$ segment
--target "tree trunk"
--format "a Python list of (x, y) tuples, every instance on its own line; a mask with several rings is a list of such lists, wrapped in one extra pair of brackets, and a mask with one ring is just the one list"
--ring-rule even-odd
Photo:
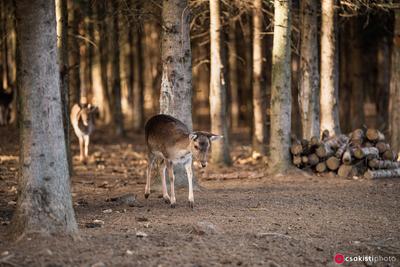
[(273, 40), (272, 63), (271, 101), (271, 119), (270, 142), (270, 150), (269, 173), (275, 173), (285, 172), (290, 165), (290, 155), (289, 151), (291, 126), (291, 52), (290, 44), (291, 22), (291, 0), (284, 1), (274, 0), (274, 35)]
[(111, 70), (112, 102), (112, 109), (113, 125), (116, 134), (120, 136), (124, 136), (123, 119), (122, 109), (121, 102), (121, 94), (120, 71), (120, 56), (119, 49), (120, 51), (119, 42), (119, 36), (118, 11), (119, 1), (113, 1), (109, 3), (112, 16), (112, 29), (110, 32), (111, 45), (110, 49), (112, 61), (111, 64)]
[[(187, 0), (164, 0), (162, 12), (163, 23), (162, 30), (162, 61), (163, 69), (160, 98), (160, 113), (164, 114), (168, 114), (180, 120), (192, 131), (192, 106), (191, 102), (192, 96), (192, 74), (191, 61), (190, 30), (189, 26), (190, 20), (187, 8), (188, 5)], [(176, 178), (175, 183), (179, 186), (187, 185), (186, 171), (183, 166), (179, 165), (175, 169)]]
[(70, 148), (70, 135), (69, 106), (68, 67), (68, 17), (67, 0), (57, 0), (56, 3), (57, 30), (58, 62), (60, 70), (60, 91), (62, 107), (63, 125), (65, 140), (68, 163), (69, 170), (71, 175), (73, 173), (73, 169), (72, 158)]
[(400, 127), (399, 129), (400, 121), (400, 10), (396, 8), (395, 13), (395, 21), (393, 42), (391, 60), (391, 77), (390, 81), (389, 114), (389, 130), (391, 138), (391, 142), (392, 149), (399, 153), (400, 149)]
[(101, 80), (102, 94), (99, 98), (98, 104), (100, 111), (100, 115), (103, 122), (107, 124), (111, 122), (111, 118), (110, 97), (109, 91), (107, 70), (108, 56), (108, 35), (106, 29), (106, 4), (105, 0), (97, 0), (97, 7), (98, 33), (99, 37), (98, 42), (98, 50), (100, 65), (100, 72)]
[(227, 125), (226, 98), (226, 81), (224, 75), (224, 68), (221, 50), (222, 40), (221, 32), (222, 30), (220, 19), (220, 0), (210, 0), (210, 59), (211, 70), (210, 79), (210, 105), (211, 127), (211, 133), (223, 135), (224, 139), (213, 142), (213, 148), (211, 154), (211, 160), (213, 163), (226, 164), (230, 164), (231, 162), (229, 151), (229, 141)]
[[(136, 131), (140, 131), (143, 129), (144, 119), (144, 83), (143, 70), (144, 66), (143, 61), (142, 36), (143, 38), (142, 30), (139, 26), (135, 26), (134, 43), (133, 45), (135, 49), (134, 58), (134, 70), (133, 93), (133, 129)], [(138, 3), (136, 6), (136, 10), (140, 10), (140, 6)]]
[(322, 0), (322, 15), (321, 38), (321, 65), (320, 104), (320, 129), (321, 133), (325, 129), (329, 130), (332, 135), (340, 134), (338, 103), (338, 65), (336, 41), (336, 31), (337, 25), (336, 21), (335, 0)]
[[(17, 205), (12, 224), (12, 233), (15, 238), (31, 233), (50, 234), (75, 234), (77, 230), (77, 224), (75, 220), (70, 191), (70, 185), (64, 139), (60, 90), (59, 69), (57, 63), (56, 19), (54, 2), (45, 0), (22, 0), (16, 2), (17, 13), (18, 61), (18, 81), (20, 108), (20, 152), (19, 193)], [(40, 31), (44, 34), (36, 34)]]
[(229, 85), (230, 91), (231, 123), (231, 127), (236, 130), (239, 126), (239, 100), (238, 93), (239, 95), (238, 76), (237, 52), (236, 35), (236, 21), (231, 21), (229, 25), (229, 40), (228, 44), (229, 56)]
[(78, 4), (72, 0), (68, 0), (68, 6), (71, 11), (69, 12), (68, 21), (69, 29), (70, 33), (68, 34), (69, 64), (68, 70), (69, 74), (68, 80), (69, 84), (69, 100), (70, 108), (75, 104), (80, 102), (81, 87), (80, 72), (80, 56), (79, 41), (78, 37), (79, 33), (79, 27), (81, 16)]
[(253, 13), (253, 86), (253, 127), (254, 129), (252, 139), (252, 144), (253, 156), (266, 155), (266, 144), (265, 146), (266, 138), (266, 94), (263, 80), (262, 69), (263, 64), (262, 45), (262, 31), (263, 23), (262, 0), (254, 0)]
[(388, 38), (384, 37), (378, 44), (377, 55), (377, 60), (378, 64), (377, 69), (377, 87), (375, 99), (377, 100), (377, 111), (378, 115), (377, 122), (377, 128), (382, 129), (385, 134), (387, 134), (389, 118), (388, 110), (389, 102), (390, 75), (390, 66), (389, 43)]
[(340, 32), (340, 45), (339, 49), (340, 57), (340, 70), (339, 81), (340, 85), (339, 96), (339, 105), (340, 103), (339, 113), (341, 130), (344, 132), (349, 132), (353, 130), (351, 126), (351, 121), (349, 118), (351, 101), (348, 100), (351, 99), (350, 81), (349, 76), (350, 71), (348, 61), (349, 49), (349, 23), (343, 23)]
[(302, 128), (302, 135), (304, 139), (309, 139), (313, 136), (319, 136), (320, 127), (319, 112), (319, 68), (318, 45), (318, 29), (317, 20), (318, 4), (316, 0), (306, 0), (301, 2), (301, 25), (300, 70), (300, 94), (299, 98)]
[(354, 129), (361, 127), (364, 123), (364, 88), (363, 84), (362, 63), (362, 54), (361, 39), (360, 33), (362, 30), (360, 26), (359, 18), (352, 18), (352, 23), (350, 24), (351, 52), (350, 56), (351, 58), (349, 66), (349, 70), (351, 74), (351, 95), (350, 114), (351, 128)]

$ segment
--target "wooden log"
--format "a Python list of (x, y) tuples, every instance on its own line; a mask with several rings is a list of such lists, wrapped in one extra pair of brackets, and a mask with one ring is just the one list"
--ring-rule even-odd
[(308, 162), (310, 166), (314, 166), (318, 164), (319, 162), (319, 157), (314, 153), (313, 153), (309, 155), (308, 158)]
[(301, 154), (303, 151), (303, 147), (301, 143), (300, 142), (292, 144), (290, 150), (292, 154), (292, 155), (296, 156)]
[(368, 141), (364, 143), (364, 147), (370, 148), (368, 147), (374, 147), (374, 144), (371, 142)]
[(325, 141), (325, 143), (326, 145), (331, 147), (331, 148), (336, 150), (337, 149), (342, 145), (348, 142), (349, 140), (349, 138), (345, 135), (342, 134), (331, 138)]
[(338, 175), (341, 177), (345, 177), (344, 178), (350, 177), (353, 166), (344, 164), (343, 164), (339, 167), (338, 171)]
[(340, 159), (335, 157), (336, 156), (331, 156), (326, 162), (326, 164), (329, 170), (334, 171), (338, 169), (340, 165)]
[(312, 136), (309, 143), (310, 147), (317, 147), (319, 144), (320, 143), (318, 137), (314, 136)]
[(374, 146), (378, 149), (378, 150), (380, 154), (382, 154), (391, 148), (390, 147), (387, 143), (386, 143), (382, 141), (381, 141), (379, 142)]
[(364, 143), (365, 137), (365, 131), (362, 129), (355, 129), (350, 135), (350, 143), (355, 146), (360, 146)]
[(348, 144), (346, 143), (344, 144), (342, 144), (338, 149), (335, 154), (336, 157), (340, 159), (341, 159), (344, 153), (348, 146)]
[(378, 158), (379, 156), (379, 150), (375, 147), (366, 147), (360, 148), (362, 147), (355, 147), (352, 152), (355, 158), (360, 159), (362, 159), (366, 157), (370, 159), (371, 158)]
[(385, 139), (384, 135), (378, 130), (377, 129), (369, 128), (366, 133), (366, 136), (368, 140), (373, 142), (384, 141)]
[(327, 169), (326, 163), (324, 162), (319, 162), (316, 166), (316, 171), (320, 173), (325, 172)]
[(352, 161), (352, 156), (351, 151), (348, 147), (344, 153), (343, 152), (342, 162), (346, 165), (350, 165)]
[(334, 154), (334, 150), (328, 145), (326, 145), (325, 143), (321, 143), (316, 150), (316, 153), (319, 158), (326, 158), (332, 156)]
[(304, 138), (301, 142), (302, 148), (302, 154), (308, 155), (309, 153), (309, 141), (305, 139)]
[(400, 177), (400, 168), (396, 168), (398, 169), (377, 170), (368, 170), (364, 175), (364, 177), (368, 179), (387, 178), (396, 178)]
[(325, 129), (322, 133), (321, 137), (321, 141), (326, 141), (329, 137), (330, 135), (329, 130)]
[(297, 155), (293, 157), (293, 163), (296, 167), (300, 167), (302, 163), (302, 158), (301, 156), (297, 156)]
[(390, 160), (392, 161), (397, 160), (397, 156), (395, 152), (393, 150), (389, 149), (382, 154), (382, 158), (385, 160)]
[(368, 161), (368, 165), (370, 168), (377, 169), (393, 169), (400, 168), (400, 162), (396, 161), (386, 160), (372, 159)]
[(306, 155), (302, 156), (301, 155), (302, 163), (303, 166), (308, 165), (309, 159), (308, 161), (308, 156), (304, 156)]

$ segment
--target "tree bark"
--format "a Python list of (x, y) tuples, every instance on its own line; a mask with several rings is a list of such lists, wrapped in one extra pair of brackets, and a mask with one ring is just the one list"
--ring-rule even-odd
[(362, 50), (360, 36), (361, 29), (359, 20), (357, 17), (352, 19), (350, 29), (351, 47), (351, 51), (350, 55), (351, 59), (349, 63), (349, 70), (351, 74), (351, 95), (350, 114), (351, 128), (353, 129), (361, 127), (364, 123), (364, 88), (363, 84), (362, 63)]
[(17, 205), (12, 224), (12, 234), (16, 238), (32, 233), (47, 234), (75, 234), (77, 230), (77, 224), (75, 220), (70, 191), (70, 184), (64, 138), (60, 89), (59, 69), (57, 63), (56, 19), (54, 2), (45, 0), (22, 0), (16, 2), (18, 50), (18, 81), (20, 108), (20, 152), (19, 193)]
[(231, 162), (229, 148), (229, 141), (227, 125), (226, 98), (226, 81), (224, 75), (224, 68), (221, 49), (222, 39), (221, 33), (222, 29), (220, 19), (220, 0), (210, 0), (210, 63), (211, 67), (210, 82), (210, 105), (211, 127), (211, 133), (223, 135), (224, 139), (213, 142), (213, 148), (211, 154), (211, 160), (213, 163), (224, 164), (230, 164)]
[(319, 122), (319, 74), (318, 39), (318, 29), (317, 20), (318, 4), (316, 0), (305, 0), (301, 2), (301, 26), (300, 69), (300, 97), (299, 97), (302, 128), (302, 134), (304, 139), (309, 139), (313, 136), (319, 136), (320, 127)]
[[(162, 32), (162, 61), (163, 69), (160, 98), (160, 112), (163, 114), (168, 114), (180, 120), (192, 131), (192, 106), (191, 102), (192, 96), (192, 74), (190, 38), (189, 13), (187, 0), (164, 0), (162, 12), (163, 23)], [(175, 167), (175, 182), (177, 186), (187, 185), (186, 170), (180, 165)]]
[(98, 100), (98, 104), (102, 121), (107, 124), (111, 122), (111, 109), (109, 100), (111, 99), (109, 91), (107, 70), (108, 56), (108, 36), (106, 28), (107, 18), (106, 13), (106, 4), (105, 0), (98, 0), (97, 3), (98, 36), (99, 34), (98, 45), (99, 52), (98, 50), (100, 65), (100, 71), (101, 81), (102, 93)]
[(58, 62), (60, 70), (60, 91), (62, 107), (63, 125), (68, 163), (68, 168), (71, 176), (73, 172), (73, 168), (72, 159), (70, 148), (70, 135), (69, 106), (69, 100), (68, 57), (68, 17), (67, 0), (56, 0), (57, 33), (58, 58)]
[(377, 72), (377, 88), (376, 92), (377, 106), (378, 119), (377, 117), (377, 128), (381, 128), (386, 135), (388, 129), (389, 115), (388, 109), (389, 103), (390, 74), (390, 66), (389, 43), (388, 39), (389, 38), (385, 37), (380, 40), (378, 44), (377, 55)]
[(353, 130), (351, 126), (351, 120), (349, 120), (350, 109), (351, 101), (348, 101), (351, 99), (350, 78), (350, 70), (348, 62), (348, 55), (350, 54), (349, 29), (349, 23), (343, 23), (341, 27), (340, 32), (339, 55), (340, 59), (339, 60), (340, 64), (339, 69), (339, 105), (339, 112), (341, 131), (344, 132), (349, 132)]
[(283, 172), (288, 169), (290, 161), (289, 144), (290, 146), (291, 118), (291, 51), (290, 44), (291, 22), (291, 0), (284, 1), (282, 0), (275, 0), (274, 3), (275, 12), (274, 17), (274, 33), (272, 57), (272, 74), (271, 97), (271, 114), (270, 147), (270, 152), (269, 171), (272, 173), (278, 173)]
[(115, 133), (120, 136), (124, 136), (123, 118), (121, 102), (121, 92), (120, 69), (119, 36), (118, 11), (119, 1), (113, 1), (109, 3), (112, 16), (112, 29), (110, 32), (111, 45), (110, 49), (112, 61), (111, 64), (111, 71), (112, 101), (112, 111), (113, 125), (115, 129)]
[(68, 71), (70, 72), (68, 81), (69, 83), (69, 108), (72, 108), (73, 104), (80, 103), (81, 86), (80, 71), (80, 51), (78, 35), (79, 35), (79, 27), (81, 16), (78, 4), (72, 0), (68, 0), (68, 6), (70, 10), (68, 18), (69, 31), (68, 38), (69, 60), (69, 64)]
[(337, 26), (335, 6), (336, 2), (335, 0), (322, 0), (322, 15), (321, 38), (321, 73), (320, 96), (320, 131), (327, 129), (329, 130), (331, 134), (335, 135), (340, 133), (338, 102), (338, 65), (336, 41), (336, 30)]
[[(133, 127), (136, 132), (142, 130), (144, 122), (144, 86), (143, 67), (144, 69), (143, 59), (142, 38), (143, 36), (142, 31), (139, 26), (136, 25), (134, 35), (134, 43), (133, 45), (135, 49), (134, 58), (134, 70), (133, 93)], [(140, 10), (140, 6), (138, 3), (136, 6), (136, 10)]]
[(262, 68), (263, 64), (262, 45), (262, 29), (263, 23), (262, 0), (254, 0), (253, 13), (253, 74), (253, 124), (254, 129), (252, 139), (252, 144), (253, 156), (266, 155), (266, 144), (265, 146), (266, 138), (266, 92), (263, 81)]
[(389, 130), (391, 138), (391, 145), (392, 149), (398, 152), (400, 151), (400, 93), (400, 10), (396, 8), (395, 13), (395, 21), (393, 42), (391, 60), (391, 77), (390, 81), (389, 114)]
[(239, 92), (238, 75), (237, 50), (236, 37), (237, 39), (236, 32), (236, 21), (231, 21), (229, 25), (229, 40), (228, 44), (229, 56), (229, 79), (230, 97), (231, 127), (236, 130), (239, 126), (239, 95), (238, 97)]

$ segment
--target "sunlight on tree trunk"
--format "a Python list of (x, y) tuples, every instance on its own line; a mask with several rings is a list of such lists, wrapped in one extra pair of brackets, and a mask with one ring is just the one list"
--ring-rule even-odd
[(331, 135), (340, 134), (338, 102), (338, 65), (336, 41), (336, 27), (337, 29), (336, 21), (335, 0), (322, 0), (322, 14), (321, 37), (321, 65), (320, 104), (320, 133), (326, 129), (330, 131)]
[(57, 0), (56, 3), (57, 30), (58, 62), (60, 69), (60, 86), (62, 109), (63, 120), (63, 124), (65, 139), (68, 163), (69, 170), (71, 175), (73, 173), (73, 169), (72, 158), (70, 148), (70, 136), (69, 105), (69, 97), (68, 74), (68, 17), (67, 0)]
[(398, 8), (395, 12), (395, 21), (393, 41), (391, 60), (391, 68), (390, 91), (390, 95), (389, 99), (390, 103), (389, 108), (389, 128), (391, 139), (391, 145), (394, 151), (399, 152), (400, 150), (400, 11)]
[(269, 173), (280, 173), (286, 171), (289, 167), (291, 163), (289, 150), (290, 144), (291, 120), (291, 52), (290, 44), (291, 22), (291, 0), (274, 0), (274, 32), (272, 58), (272, 74), (271, 97), (271, 109), (270, 152), (270, 159), (268, 163)]
[(45, 234), (73, 234), (77, 232), (77, 224), (75, 220), (70, 191), (70, 184), (64, 138), (60, 89), (59, 69), (57, 63), (56, 19), (54, 2), (45, 0), (22, 0), (17, 2), (18, 44), (18, 81), (20, 108), (20, 154), (19, 193), (17, 205), (12, 224), (12, 233), (15, 238), (34, 233)]
[(210, 94), (209, 98), (210, 102), (211, 130), (213, 134), (219, 134), (224, 136), (223, 140), (215, 141), (213, 144), (211, 155), (211, 159), (212, 163), (227, 164), (231, 163), (229, 148), (229, 141), (227, 125), (226, 96), (226, 81), (224, 75), (221, 47), (222, 42), (221, 37), (220, 6), (220, 0), (210, 0), (210, 63), (211, 67), (210, 86)]
[(305, 139), (309, 139), (313, 136), (319, 136), (320, 127), (319, 108), (319, 72), (318, 41), (318, 27), (317, 22), (318, 8), (318, 4), (316, 0), (305, 0), (301, 2), (301, 11), (300, 15), (301, 20), (300, 24), (301, 28), (300, 67), (300, 75), (299, 102), (301, 115), (302, 129), (302, 137)]
[(262, 68), (263, 64), (262, 45), (262, 29), (263, 23), (262, 0), (254, 0), (253, 13), (253, 86), (253, 127), (254, 129), (252, 139), (252, 151), (253, 157), (264, 156), (266, 153), (266, 144), (265, 146), (266, 138), (266, 89), (263, 81)]

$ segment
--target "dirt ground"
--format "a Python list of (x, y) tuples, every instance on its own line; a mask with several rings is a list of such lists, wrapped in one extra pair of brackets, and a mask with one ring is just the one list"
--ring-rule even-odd
[[(396, 262), (345, 262), (344, 266), (400, 266), (400, 179), (387, 179), (374, 181), (359, 179), (348, 180), (335, 177), (323, 177), (292, 171), (286, 175), (271, 177), (265, 176), (265, 163), (251, 159), (247, 140), (241, 140), (240, 135), (234, 136), (234, 163), (232, 167), (222, 169), (215, 165), (201, 171), (196, 164), (195, 172), (201, 188), (195, 192), (195, 207), (192, 211), (187, 204), (187, 188), (177, 190), (177, 205), (174, 210), (164, 203), (157, 192), (153, 193), (148, 200), (143, 199), (146, 163), (143, 135), (129, 133), (125, 139), (116, 138), (104, 129), (96, 131), (91, 148), (91, 159), (87, 167), (74, 160), (76, 174), (72, 179), (74, 208), (80, 231), (81, 239), (62, 238), (54, 239), (25, 238), (16, 243), (8, 241), (6, 235), (15, 205), (17, 184), (18, 140), (16, 130), (2, 127), (0, 131), (0, 266), (222, 266), (335, 266), (334, 255), (339, 252), (346, 256), (369, 256), (396, 257)], [(135, 194), (135, 201), (130, 197), (122, 201), (117, 197)], [(73, 137), (73, 154), (78, 154), (75, 136)]]

